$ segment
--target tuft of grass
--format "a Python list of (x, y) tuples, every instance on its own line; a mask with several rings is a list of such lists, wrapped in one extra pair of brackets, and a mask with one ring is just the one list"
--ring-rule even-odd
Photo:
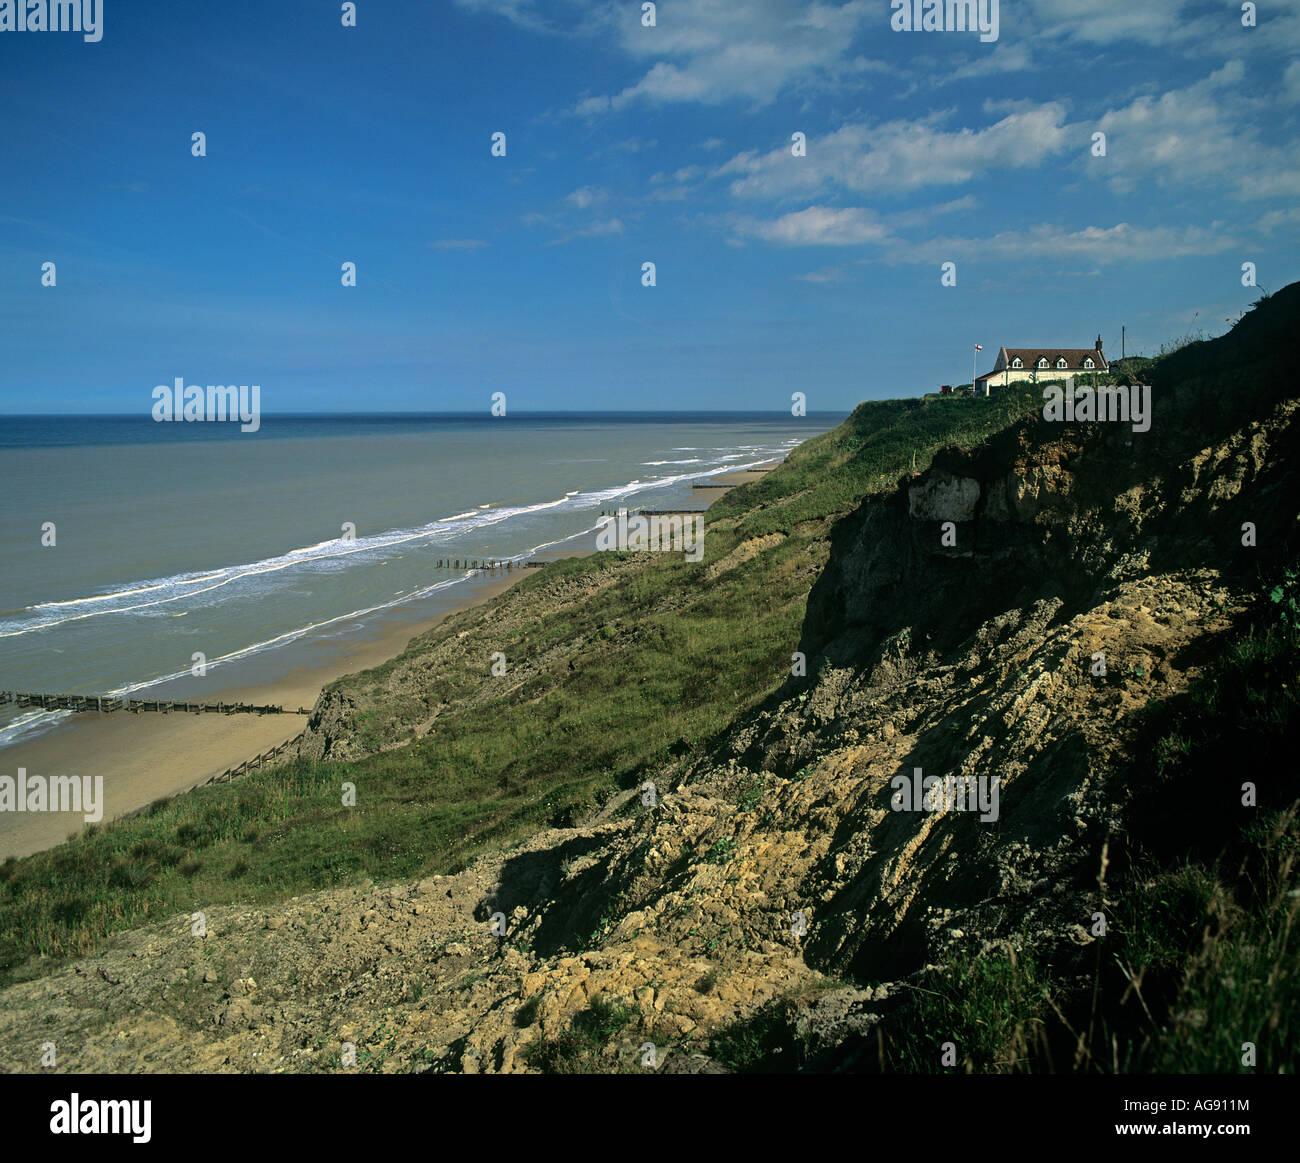
[(720, 971), (718, 967), (714, 966), (709, 969), (700, 979), (696, 985), (697, 992), (707, 995), (715, 989), (720, 978)]
[(783, 999), (768, 1003), (750, 1015), (727, 1025), (715, 1033), (710, 1042), (710, 1054), (720, 1063), (738, 1073), (791, 1072), (802, 1064), (803, 1042), (796, 1032), (791, 1003)]
[(620, 1001), (595, 996), (584, 1010), (574, 1015), (567, 1029), (556, 1036), (531, 1043), (526, 1054), (529, 1065), (543, 1073), (554, 1074), (584, 1074), (621, 1072), (631, 1066), (609, 1053), (610, 1043), (633, 1023), (635, 1012)]
[(755, 809), (761, 802), (764, 793), (765, 779), (760, 775), (744, 782), (739, 789), (736, 801), (739, 811), (750, 811)]
[(708, 849), (703, 858), (705, 862), (720, 865), (726, 864), (734, 855), (736, 845), (732, 838), (720, 838)]
[(922, 1074), (951, 1072), (1018, 1073), (1033, 1068), (1031, 1053), (1038, 1044), (1050, 1002), (1044, 976), (1032, 957), (1007, 945), (987, 953), (958, 955), (945, 969), (927, 979), (925, 986), (913, 985), (900, 1013), (895, 1014), (880, 1038), (878, 1055), (881, 1071)]
[[(1294, 1073), (1298, 1065), (1297, 1040), (1300, 1036), (1300, 957), (1296, 934), (1300, 899), (1293, 888), (1300, 841), (1296, 803), (1285, 811), (1267, 814), (1247, 829), (1247, 851), (1238, 875), (1213, 877), (1201, 869), (1187, 870), (1172, 880), (1183, 893), (1170, 902), (1178, 921), (1150, 915), (1137, 929), (1143, 940), (1132, 952), (1131, 984), (1143, 993), (1150, 1020), (1121, 1063), (1126, 1070), (1162, 1073)], [(1159, 990), (1161, 969), (1174, 984), (1167, 999)], [(1253, 1046), (1254, 1066), (1244, 1065), (1245, 1045)]]

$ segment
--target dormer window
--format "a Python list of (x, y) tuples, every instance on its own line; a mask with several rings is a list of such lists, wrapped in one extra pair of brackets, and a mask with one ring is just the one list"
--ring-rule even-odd
[(1093, 359), (1090, 357), (1084, 359), (1083, 367), (1087, 369), (1092, 369), (1095, 365)]
[(1022, 361), (1019, 357), (1014, 357), (1011, 364), (1012, 368), (1020, 368), (1023, 366)]
[(1059, 369), (1065, 369), (1068, 365), (1066, 359), (1063, 357), (1059, 357), (1056, 363), (1056, 367)]
[(1045, 369), (1049, 366), (1048, 361), (1046, 357), (1040, 357), (1038, 361), (1036, 366), (1041, 369)]

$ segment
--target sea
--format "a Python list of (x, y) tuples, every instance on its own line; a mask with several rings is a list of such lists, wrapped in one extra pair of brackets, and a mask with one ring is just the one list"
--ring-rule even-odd
[[(0, 690), (125, 696), (172, 681), (167, 697), (203, 697), (220, 691), (222, 667), (256, 658), (264, 682), (296, 665), (292, 643), (353, 637), (397, 609), (410, 616), (447, 607), (452, 591), (475, 577), (454, 562), (491, 560), (521, 564), (540, 552), (588, 539), (605, 512), (690, 504), (691, 484), (781, 457), (804, 439), (838, 425), (841, 414), (645, 413), (594, 416), (552, 413), (497, 417), (481, 414), (264, 415), (257, 433), (241, 433), (236, 423), (157, 424), (148, 416), (0, 416)], [(68, 714), (0, 706), (0, 747), (50, 728)], [(193, 693), (173, 681), (192, 676), (200, 662), (206, 679)]]

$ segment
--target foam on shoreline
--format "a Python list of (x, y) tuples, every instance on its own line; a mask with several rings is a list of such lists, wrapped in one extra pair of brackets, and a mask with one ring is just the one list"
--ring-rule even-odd
[[(530, 571), (521, 569), (502, 577), (478, 573), (430, 588), (438, 592), (412, 603), (409, 597), (347, 627), (346, 638), (304, 634), (275, 652), (259, 651), (229, 662), (203, 681), (186, 675), (133, 688), (151, 698), (196, 698), (194, 683), (200, 681), (204, 699), (285, 706), (285, 715), (118, 714), (47, 712), (55, 721), (51, 728), (0, 747), (0, 768), (8, 772), (23, 766), (29, 774), (104, 776), (105, 821), (134, 812), (156, 800), (187, 791), (228, 769), (299, 734), (306, 719), (293, 711), (312, 707), (324, 686), (338, 678), (378, 666), (403, 652), (411, 639), (428, 631), (451, 614), (487, 602)], [(84, 827), (80, 816), (54, 813), (28, 814), (0, 813), (0, 857), (23, 856), (57, 845)], [(594, 553), (594, 529), (538, 548), (533, 559), (554, 560)], [(733, 486), (761, 475), (748, 469), (691, 474), (685, 480), (726, 477)], [(283, 650), (295, 651), (295, 665), (285, 674)], [(702, 510), (727, 491), (710, 489)], [(780, 462), (772, 459), (753, 466), (767, 468)]]

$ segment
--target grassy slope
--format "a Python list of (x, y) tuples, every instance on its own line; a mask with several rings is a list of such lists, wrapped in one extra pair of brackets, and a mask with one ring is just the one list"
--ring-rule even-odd
[[(113, 932), (159, 918), (232, 901), (263, 902), (364, 878), (403, 878), (456, 869), (484, 847), (507, 844), (546, 822), (564, 823), (667, 764), (674, 742), (704, 740), (782, 683), (798, 640), (809, 588), (825, 563), (830, 524), (903, 473), (923, 469), (944, 443), (975, 444), (1040, 404), (1029, 390), (989, 400), (889, 401), (862, 404), (840, 428), (800, 445), (780, 470), (719, 500), (711, 511), (704, 564), (690, 564), (670, 555), (599, 555), (548, 566), (487, 609), (456, 616), (411, 646), (417, 654), (465, 630), (481, 642), (482, 667), (438, 676), (428, 697), (445, 704), (489, 681), (487, 659), (500, 648), (521, 670), (544, 655), (551, 660), (521, 693), (443, 714), (433, 737), (348, 764), (299, 762), (156, 804), (140, 816), (92, 829), (58, 848), (0, 866), (0, 976), (11, 979), (42, 971), (32, 956), (60, 958), (86, 953)], [(613, 582), (595, 600), (512, 622), (492, 617), (502, 603), (537, 602), (560, 580), (577, 581), (613, 570)], [(400, 739), (426, 702), (374, 707), (363, 719), (363, 731), (375, 741)], [(741, 568), (706, 581), (705, 569), (745, 540), (775, 533), (785, 538)], [(357, 807), (341, 806), (342, 782), (357, 784)], [(343, 681), (363, 696), (374, 676)], [(571, 666), (554, 667), (557, 643)]]

